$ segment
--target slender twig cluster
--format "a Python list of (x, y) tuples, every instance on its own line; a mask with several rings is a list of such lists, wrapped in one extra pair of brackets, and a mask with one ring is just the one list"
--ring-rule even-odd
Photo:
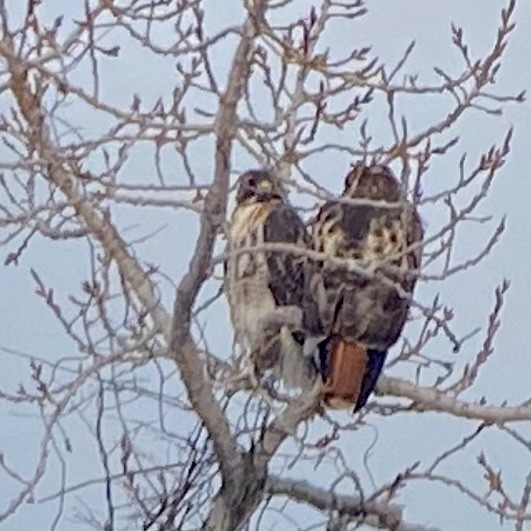
[[(467, 154), (460, 127), (462, 116), (481, 111), (496, 120), (507, 104), (524, 102), (525, 94), (508, 95), (495, 92), (501, 63), (514, 28), (514, 0), (504, 9), (491, 47), (479, 58), (466, 43), (464, 30), (454, 25), (450, 35), (461, 62), (454, 72), (434, 67), (438, 82), (427, 82), (407, 71), (416, 45), (413, 41), (393, 65), (380, 61), (368, 46), (350, 47), (329, 44), (338, 25), (349, 25), (354, 35), (370, 7), (362, 1), (325, 0), (302, 11), (290, 1), (245, 0), (231, 24), (221, 27), (208, 0), (86, 0), (74, 15), (48, 19), (42, 1), (25, 0), (16, 17), (8, 0), (0, 0), (0, 242), (5, 268), (27, 268), (33, 305), (43, 304), (69, 348), (57, 358), (0, 343), (1, 354), (19, 360), (28, 377), (0, 387), (0, 406), (37, 414), (42, 426), (35, 434), (34, 469), (19, 472), (9, 451), (0, 446), (0, 482), (9, 481), (9, 492), (0, 499), (0, 523), (28, 504), (54, 502), (53, 529), (64, 522), (66, 500), (96, 486), (104, 497), (100, 508), (80, 500), (77, 518), (101, 530), (140, 525), (145, 529), (241, 530), (249, 521), (259, 529), (273, 513), (295, 528), (308, 521), (290, 509), (303, 504), (314, 509), (314, 524), (342, 530), (362, 523), (382, 529), (428, 529), (410, 524), (399, 495), (421, 482), (453, 490), (521, 530), (530, 519), (531, 471), (522, 469), (523, 491), (517, 495), (504, 485), (504, 473), (487, 453), (476, 452), (476, 482), (446, 472), (446, 463), (460, 455), (474, 456), (474, 445), (493, 431), (527, 454), (531, 443), (517, 423), (531, 421), (531, 401), (510, 405), (472, 397), (482, 371), (493, 361), (509, 282), (503, 279), (494, 291), (494, 308), (484, 313), (482, 330), (465, 330), (444, 298), (421, 288), (436, 284), (442, 293), (450, 278), (468, 274), (487, 258), (504, 233), (504, 218), (491, 226), (483, 210), (496, 179), (511, 154), (512, 130), (500, 132), (498, 142), (476, 158)], [(422, 286), (412, 304), (411, 327), (388, 361), (388, 374), (412, 374), (412, 378), (382, 377), (376, 398), (356, 416), (338, 417), (317, 407), (315, 396), (266, 400), (255, 394), (231, 350), (217, 341), (225, 309), (219, 280), (228, 208), (236, 174), (250, 166), (274, 167), (308, 221), (319, 203), (334, 196), (335, 176), (318, 170), (337, 158), (349, 162), (375, 162), (392, 165), (426, 221), (423, 270), (414, 272)], [(410, 465), (386, 478), (372, 478), (369, 447), (359, 467), (346, 449), (372, 421), (422, 413), (471, 423), (473, 430), (420, 463), (412, 454)], [(413, 127), (402, 109), (403, 98), (448, 102), (446, 112), (426, 126)], [(74, 481), (69, 472), (71, 458), (80, 458), (77, 426), (81, 425), (99, 464), (94, 476)], [(62, 265), (79, 273), (77, 286), (67, 288), (50, 277), (45, 249), (52, 254), (74, 249), (76, 263)], [(357, 268), (353, 263), (284, 244), (271, 244), (278, 251), (307, 254), (338, 267)], [(309, 479), (298, 482), (290, 471), (334, 470), (329, 490)], [(472, 226), (486, 234), (469, 253), (457, 252), (459, 237)], [(450, 175), (441, 176), (432, 168), (458, 154)], [(56, 490), (43, 492), (41, 486), (47, 477), (60, 478)], [(482, 332), (481, 348), (474, 352), (469, 339)], [(433, 208), (441, 214), (436, 224), (428, 223)], [(144, 250), (156, 241), (156, 260)], [(461, 368), (452, 354), (459, 351), (466, 360)], [(389, 136), (380, 137), (383, 115)], [(135, 74), (116, 85), (116, 76)]]

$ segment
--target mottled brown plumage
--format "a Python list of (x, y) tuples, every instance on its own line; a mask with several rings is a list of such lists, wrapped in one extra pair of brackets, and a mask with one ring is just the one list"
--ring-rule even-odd
[[(280, 182), (271, 172), (263, 170), (246, 171), (240, 178), (235, 208), (230, 221), (228, 240), (230, 252), (256, 247), (256, 251), (231, 256), (226, 263), (225, 284), (236, 341), (250, 356), (257, 378), (271, 368), (288, 388), (300, 387), (302, 382), (311, 379), (312, 364), (303, 356), (303, 345), (307, 332), (318, 327), (319, 320), (316, 307), (305, 288), (307, 258), (301, 253), (258, 249), (265, 244), (277, 242), (288, 243), (305, 250), (309, 245), (309, 238), (304, 224), (292, 206), (287, 202)], [(297, 328), (282, 325), (264, 334), (263, 319), (277, 308), (291, 305), (302, 310), (303, 319), (301, 326)]]
[(323, 262), (316, 265), (316, 272), (312, 281), (312, 292), (318, 304), (322, 325), (328, 337), (321, 352), (321, 368), (327, 385), (324, 398), (330, 407), (346, 407), (354, 405), (355, 411), (364, 405), (373, 389), (383, 365), (387, 351), (398, 339), (406, 321), (410, 304), (408, 298), (413, 292), (416, 281), (415, 272), (421, 265), (421, 243), (423, 235), (420, 219), (414, 207), (407, 201), (402, 186), (388, 167), (378, 165), (368, 166), (357, 164), (347, 176), (342, 197), (353, 199), (352, 203), (331, 201), (323, 205), (314, 224), (312, 237), (314, 249), (334, 257), (352, 259), (353, 264), (369, 273), (365, 274)]

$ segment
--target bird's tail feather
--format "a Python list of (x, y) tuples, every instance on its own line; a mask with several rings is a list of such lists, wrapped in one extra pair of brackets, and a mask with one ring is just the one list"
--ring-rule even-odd
[(365, 373), (360, 391), (354, 411), (357, 411), (364, 406), (375, 387), (385, 362), (387, 351), (381, 351), (370, 349), (367, 352), (367, 363)]
[(322, 374), (326, 385), (323, 396), (323, 400), (328, 407), (335, 409), (349, 408), (355, 405), (361, 390), (367, 362), (367, 350), (359, 343), (349, 342), (337, 337), (321, 346), (320, 357)]
[(323, 400), (327, 406), (333, 409), (341, 409), (354, 407), (354, 412), (362, 408), (366, 403), (375, 386), (385, 361), (386, 353), (366, 348), (361, 342), (350, 342), (335, 336), (329, 340), (322, 342), (319, 348), (320, 368), (325, 385)]

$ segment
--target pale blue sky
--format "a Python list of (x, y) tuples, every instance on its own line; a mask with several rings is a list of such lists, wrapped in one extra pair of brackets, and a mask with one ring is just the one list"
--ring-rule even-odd
[[(437, 293), (456, 311), (456, 329), (462, 333), (485, 326), (489, 310), (494, 304), (494, 287), (507, 277), (511, 282), (492, 359), (483, 370), (476, 386), (461, 397), (474, 400), (484, 395), (490, 403), (518, 403), (529, 397), (530, 391), (530, 250), (529, 196), (530, 192), (530, 106), (507, 104), (502, 117), (487, 116), (477, 111), (466, 113), (453, 133), (461, 135), (461, 142), (451, 155), (433, 163), (427, 178), (427, 191), (443, 189), (448, 182), (455, 182), (457, 163), (464, 150), (469, 153), (471, 163), (494, 142), (500, 142), (509, 126), (515, 126), (512, 155), (495, 180), (492, 191), (477, 213), (492, 216), (491, 230), (502, 216), (507, 214), (507, 228), (500, 243), (479, 267), (445, 281), (418, 285), (418, 300), (428, 301)], [(418, 42), (405, 71), (418, 75), (420, 80), (435, 82), (432, 66), (437, 65), (456, 73), (461, 67), (460, 59), (451, 47), (450, 21), (463, 27), (473, 57), (482, 56), (495, 38), (502, 2), (477, 0), (440, 2), (372, 0), (369, 14), (349, 30), (339, 28), (331, 37), (333, 46), (358, 47), (369, 45), (380, 59), (395, 63), (413, 38)], [(88, 272), (86, 248), (78, 243), (51, 242), (34, 237), (19, 266), (0, 268), (0, 313), (3, 324), (0, 334), (0, 348), (13, 349), (53, 361), (77, 354), (74, 344), (66, 337), (45, 305), (35, 295), (29, 268), (35, 268), (60, 301), (66, 302), (70, 293), (77, 293)], [(394, 475), (419, 459), (428, 462), (440, 451), (456, 443), (478, 424), (429, 413), (369, 418), (380, 434), (372, 453), (371, 469), (377, 483), (392, 480)], [(132, 240), (162, 228), (154, 237), (135, 246), (136, 255), (145, 263), (155, 263), (176, 283), (185, 270), (195, 237), (195, 219), (192, 213), (121, 206), (113, 209), (116, 222)], [(176, 74), (171, 61), (154, 60), (151, 54), (135, 45), (123, 48), (118, 59), (101, 59), (102, 97), (114, 104), (131, 101), (136, 92), (148, 103), (171, 94)], [(498, 528), (500, 520), (450, 490), (423, 484), (406, 490), (398, 501), (405, 506), (407, 521), (444, 527)], [(530, 458), (499, 431), (490, 430), (464, 455), (450, 462), (444, 470), (449, 475), (466, 476), (470, 485), (484, 490), (475, 457), (482, 451), (504, 473), (504, 485), (512, 495), (520, 494)], [(32, 411), (0, 402), (0, 449), (9, 465), (24, 475), (31, 472), (43, 427)], [(498, 92), (514, 94), (530, 87), (530, 3), (520, 0), (516, 15), (517, 25), (498, 76)], [(101, 475), (96, 448), (78, 417), (64, 423), (74, 449), (67, 457), (68, 485)], [(34, 529), (50, 527), (57, 510), (57, 502), (25, 505), (12, 517), (0, 525), (0, 529)], [(330, 152), (312, 166), (304, 168), (334, 192), (338, 192), (350, 159)], [(373, 439), (374, 430), (369, 426), (343, 438), (339, 444), (366, 485), (370, 485), (362, 464), (363, 453)], [(424, 98), (421, 105), (415, 98), (401, 105), (413, 131), (444, 115), (446, 109), (434, 98)], [(224, 299), (217, 301), (209, 311), (208, 336), (221, 352), (230, 350), (231, 336)], [(242, 20), (239, 2), (208, 1), (204, 21), (208, 32)], [(0, 376), (0, 389), (13, 392), (21, 381), (31, 389), (27, 362), (0, 350), (3, 366)], [(79, 105), (64, 115), (88, 137), (96, 137), (108, 120), (87, 107)], [(138, 183), (155, 182), (149, 149), (137, 149), (124, 170), (128, 181)], [(430, 356), (454, 360), (459, 368), (472, 360), (482, 342), (481, 334), (469, 341), (459, 355), (451, 354), (447, 343), (434, 341)], [(60, 529), (70, 528), (77, 495), (97, 507), (103, 502), (103, 487), (85, 489), (68, 498)], [(486, 232), (475, 224), (458, 238), (457, 257), (473, 255)], [(212, 173), (211, 145), (205, 141), (194, 145), (194, 169), (208, 182)], [(58, 458), (51, 456), (48, 473), (35, 494), (38, 498), (59, 488)], [(215, 57), (220, 80), (226, 70), (235, 39), (230, 36)], [(0, 513), (4, 511), (10, 494), (16, 492), (13, 482), (0, 471)], [(369, 123), (370, 133), (382, 141), (390, 136), (388, 123), (373, 118)], [(83, 11), (83, 2), (63, 2), (65, 27)], [(54, 20), (58, 4), (47, 0), (38, 8), (41, 19)], [(164, 154), (164, 166), (175, 182), (179, 181), (180, 171), (169, 151)], [(172, 283), (159, 277), (162, 300), (170, 307), (173, 296)], [(438, 211), (422, 211), (428, 233), (441, 222)], [(316, 474), (302, 461), (289, 474), (315, 480)], [(243, 169), (253, 163), (246, 154), (236, 150), (233, 159), (235, 169)], [(333, 469), (320, 467), (317, 477), (320, 486), (334, 477)], [(90, 69), (82, 67), (76, 77), (79, 84), (90, 80)], [(412, 378), (413, 371), (401, 366), (388, 374)], [(19, 16), (22, 2), (12, 0), (8, 5), (13, 17)], [(148, 420), (154, 412), (147, 404), (134, 413)], [(113, 33), (105, 40), (107, 47), (126, 41)], [(306, 2), (294, 2), (293, 12), (307, 13)], [(281, 529), (290, 523), (271, 516)], [(155, 370), (147, 370), (146, 379), (155, 378)], [(2, 261), (13, 248), (2, 248)], [(204, 292), (214, 292), (218, 284), (209, 286)], [(6, 99), (0, 96), (1, 109), (5, 109)], [(207, 98), (197, 104), (212, 105)], [(308, 525), (315, 514), (308, 511)], [(345, 412), (337, 416), (345, 423)], [(174, 429), (180, 420), (173, 419)]]

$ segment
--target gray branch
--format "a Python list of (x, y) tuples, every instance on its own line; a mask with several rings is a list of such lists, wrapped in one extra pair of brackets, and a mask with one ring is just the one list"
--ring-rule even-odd
[(482, 420), (498, 424), (506, 422), (525, 421), (531, 420), (531, 405), (527, 404), (519, 406), (488, 406), (478, 403), (473, 403), (462, 401), (433, 388), (419, 386), (402, 379), (382, 376), (378, 382), (376, 391), (380, 394), (408, 398), (414, 402), (414, 411), (436, 411), (449, 413), (457, 417)]
[(308, 504), (321, 511), (335, 512), (341, 517), (349, 517), (348, 520), (355, 521), (360, 519), (368, 526), (383, 529), (391, 529), (395, 531), (436, 531), (436, 528), (430, 528), (404, 523), (402, 516), (402, 510), (400, 506), (371, 501), (364, 501), (361, 496), (336, 494), (324, 489), (316, 487), (307, 482), (281, 478), (270, 475), (265, 488), (266, 493), (277, 496), (286, 496), (293, 500)]

